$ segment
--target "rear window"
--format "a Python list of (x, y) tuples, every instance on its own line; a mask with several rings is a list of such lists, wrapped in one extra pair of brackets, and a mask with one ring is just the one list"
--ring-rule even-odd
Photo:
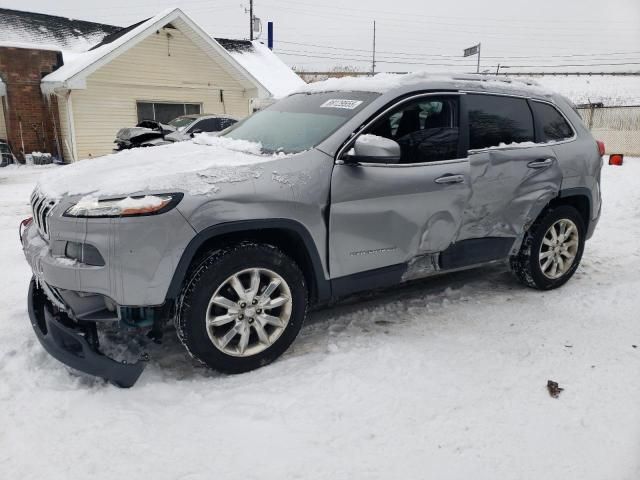
[(557, 141), (573, 137), (573, 131), (571, 127), (559, 111), (553, 106), (549, 104), (533, 101), (532, 106), (535, 114), (541, 127), (540, 137), (540, 141), (546, 142), (553, 141)]
[(534, 142), (534, 126), (532, 114), (526, 99), (491, 95), (479, 95), (471, 94), (467, 96), (470, 143), (470, 149), (480, 149), (514, 143)]

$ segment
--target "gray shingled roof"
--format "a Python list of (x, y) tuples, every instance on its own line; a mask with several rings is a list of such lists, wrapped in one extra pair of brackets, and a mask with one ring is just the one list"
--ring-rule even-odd
[(36, 45), (45, 45), (71, 51), (85, 51), (101, 41), (107, 36), (119, 31), (122, 27), (44, 14), (0, 8), (0, 43), (10, 43)]

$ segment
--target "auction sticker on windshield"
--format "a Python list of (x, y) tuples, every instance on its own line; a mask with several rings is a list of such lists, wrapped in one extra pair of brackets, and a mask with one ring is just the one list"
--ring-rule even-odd
[(364, 102), (359, 100), (341, 99), (329, 99), (320, 106), (320, 108), (337, 108), (353, 110)]

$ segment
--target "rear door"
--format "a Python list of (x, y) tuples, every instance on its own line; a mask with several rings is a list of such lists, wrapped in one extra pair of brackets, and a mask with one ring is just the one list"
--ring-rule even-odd
[(457, 235), (469, 194), (469, 164), (461, 142), (459, 95), (423, 95), (403, 100), (381, 114), (362, 133), (391, 138), (401, 145), (402, 157), (399, 164), (386, 164), (337, 162), (332, 174), (330, 220), (330, 270), (333, 278), (355, 274), (391, 266), (404, 265), (420, 255), (438, 252), (447, 248)]
[(463, 96), (463, 112), (469, 124), (469, 154), (471, 197), (464, 213), (458, 241), (485, 238), (484, 244), (498, 246), (493, 256), (502, 257), (508, 255), (516, 240), (535, 219), (543, 207), (559, 192), (562, 176), (554, 151), (550, 146), (536, 140), (533, 114), (528, 100), (520, 97), (470, 93)]

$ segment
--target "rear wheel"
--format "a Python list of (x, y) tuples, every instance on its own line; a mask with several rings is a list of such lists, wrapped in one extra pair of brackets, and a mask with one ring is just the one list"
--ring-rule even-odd
[(226, 373), (239, 373), (249, 371), (269, 363), (285, 352), (297, 335), (306, 316), (307, 302), (307, 291), (303, 275), (296, 264), (278, 249), (270, 245), (244, 243), (211, 252), (203, 263), (195, 269), (189, 279), (181, 300), (176, 325), (180, 339), (192, 355), (210, 367)]
[(584, 248), (585, 236), (585, 229), (583, 220), (579, 212), (573, 207), (565, 205), (548, 209), (539, 217), (526, 234), (519, 253), (510, 259), (511, 269), (519, 280), (530, 287), (545, 290), (556, 288), (567, 282), (575, 272), (580, 262)]

